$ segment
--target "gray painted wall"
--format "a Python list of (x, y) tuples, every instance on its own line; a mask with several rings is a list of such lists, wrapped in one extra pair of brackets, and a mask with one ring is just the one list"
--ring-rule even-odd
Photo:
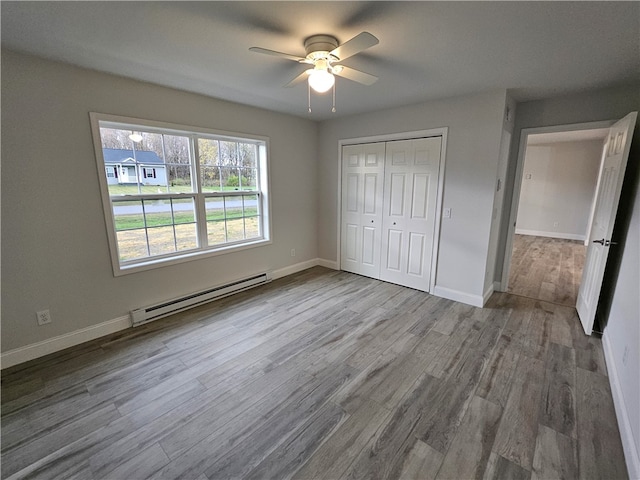
[[(619, 383), (629, 419), (636, 449), (636, 458), (640, 458), (640, 301), (639, 296), (640, 282), (640, 168), (636, 168), (639, 160), (637, 156), (633, 160), (636, 164), (634, 184), (630, 190), (635, 190), (633, 204), (629, 206), (631, 210), (631, 216), (626, 237), (621, 245), (622, 250), (618, 274), (615, 282), (607, 324), (604, 335), (611, 346), (612, 355), (619, 378)], [(634, 141), (640, 141), (639, 129), (637, 125)]]
[(318, 215), (319, 223), (319, 257), (331, 261), (338, 261), (337, 245), (339, 172), (338, 140), (444, 127), (449, 127), (447, 145), (443, 206), (452, 210), (451, 219), (442, 219), (436, 285), (469, 296), (482, 297), (483, 293), (499, 154), (507, 92), (501, 91), (423, 103), (323, 122), (320, 124), (318, 173), (319, 187)]
[[(2, 51), (2, 351), (10, 350), (127, 315), (131, 309), (237, 279), (255, 273), (317, 258), (317, 197), (315, 176), (317, 125), (311, 121), (48, 61), (7, 51)], [(272, 200), (272, 244), (227, 255), (213, 257), (114, 278), (111, 266), (88, 115), (90, 111), (266, 136), (270, 138), (270, 177)], [(53, 324), (37, 327), (35, 311), (50, 308)], [(296, 248), (296, 258), (289, 256), (292, 248)]]
[(560, 238), (582, 240), (586, 238), (589, 219), (594, 196), (602, 153), (603, 143), (602, 139), (576, 142), (561, 142), (544, 145), (528, 145), (524, 160), (523, 177), (519, 203), (516, 227), (516, 233), (532, 234)]

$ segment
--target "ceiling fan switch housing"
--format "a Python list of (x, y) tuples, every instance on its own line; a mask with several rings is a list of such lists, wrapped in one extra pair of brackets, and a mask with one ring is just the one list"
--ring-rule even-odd
[(317, 52), (319, 53), (323, 53), (328, 56), (329, 52), (330, 52), (339, 46), (338, 42), (336, 38), (332, 36), (326, 35), (314, 35), (306, 39), (304, 43), (305, 51), (308, 57), (312, 54)]

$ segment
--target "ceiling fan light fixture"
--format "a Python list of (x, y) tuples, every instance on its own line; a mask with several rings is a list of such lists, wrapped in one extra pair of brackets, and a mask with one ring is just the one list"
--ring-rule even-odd
[(310, 74), (308, 78), (308, 82), (310, 87), (315, 91), (319, 93), (324, 93), (333, 87), (335, 81), (335, 77), (330, 73), (326, 70), (322, 69), (314, 69)]

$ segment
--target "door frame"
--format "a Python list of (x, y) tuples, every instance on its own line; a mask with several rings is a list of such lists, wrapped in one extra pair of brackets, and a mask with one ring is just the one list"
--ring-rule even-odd
[(341, 271), (341, 237), (342, 215), (342, 152), (343, 146), (352, 145), (416, 139), (420, 138), (442, 136), (442, 142), (439, 163), (435, 213), (436, 217), (434, 232), (429, 285), (429, 293), (433, 294), (436, 278), (442, 211), (444, 184), (445, 162), (447, 145), (448, 127), (440, 127), (432, 129), (359, 137), (338, 140), (338, 178), (337, 201), (337, 216), (338, 220), (337, 231), (337, 269)]
[(506, 292), (508, 288), (513, 246), (517, 216), (523, 176), (524, 163), (529, 135), (535, 134), (565, 132), (609, 128), (618, 120), (601, 121), (549, 126), (522, 128), (520, 135), (516, 169), (513, 186), (507, 235), (501, 275), (500, 287), (499, 291)]

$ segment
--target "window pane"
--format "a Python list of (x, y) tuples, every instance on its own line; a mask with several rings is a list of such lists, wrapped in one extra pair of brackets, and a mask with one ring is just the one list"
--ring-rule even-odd
[(211, 197), (206, 199), (205, 203), (206, 215), (208, 221), (213, 221), (224, 220), (225, 216), (224, 209), (224, 198)]
[(190, 165), (191, 161), (191, 157), (188, 137), (184, 136), (166, 135), (163, 136), (165, 150), (164, 151), (165, 161), (167, 164)]
[(258, 215), (258, 195), (244, 195), (243, 198), (244, 212), (244, 216), (254, 216)]
[(218, 192), (222, 190), (220, 180), (220, 168), (218, 167), (201, 166), (201, 187), (203, 192)]
[(240, 143), (238, 146), (239, 161), (238, 165), (242, 167), (253, 168), (257, 168), (257, 162), (256, 147), (254, 144)]
[(200, 165), (207, 165), (211, 166), (215, 165), (219, 165), (219, 141), (210, 139), (199, 138), (198, 143), (199, 161)]
[(173, 226), (162, 227), (148, 228), (147, 233), (148, 238), (150, 255), (153, 256), (171, 253), (176, 251), (175, 239)]
[[(163, 134), (140, 131), (134, 131), (134, 133), (139, 133), (142, 138), (140, 141), (133, 141), (134, 145), (134, 150), (138, 151), (138, 160), (140, 163), (144, 163), (149, 159), (155, 159), (157, 156), (161, 163), (165, 163), (163, 148)], [(152, 152), (155, 156), (150, 155)]]
[(171, 200), (167, 199), (168, 200), (144, 200), (144, 208), (147, 227), (153, 227), (165, 225), (170, 225), (173, 223), (172, 216)]
[(220, 141), (219, 154), (219, 164), (223, 166), (234, 166), (238, 164), (238, 158), (237, 143), (228, 141)]
[(175, 226), (176, 244), (177, 250), (180, 251), (198, 248), (197, 233), (196, 224), (180, 224)]
[(246, 239), (258, 238), (261, 236), (260, 231), (259, 217), (249, 217), (245, 218), (245, 231)]
[(208, 221), (207, 225), (208, 245), (217, 245), (226, 243), (226, 229), (224, 219), (219, 221)]
[(241, 218), (243, 215), (243, 198), (240, 196), (230, 196), (224, 198), (225, 208), (225, 217), (228, 219), (237, 218)]
[(129, 138), (134, 132), (130, 129), (124, 129), (106, 128), (102, 127), (100, 130), (102, 148), (117, 149), (126, 149), (131, 150), (134, 142)]
[(174, 219), (174, 223), (177, 224), (195, 223), (195, 214), (193, 200), (189, 198), (190, 199), (172, 199), (173, 211)]
[(144, 228), (145, 225), (144, 220), (144, 215), (141, 201), (124, 201), (122, 202), (114, 202), (113, 209), (116, 231), (126, 230), (131, 229)]
[(240, 169), (241, 176), (240, 179), (240, 184), (241, 190), (257, 190), (257, 170), (249, 168)]
[(166, 165), (169, 173), (169, 192), (174, 193), (190, 193), (194, 191), (191, 179), (191, 166), (171, 164), (172, 165)]
[(233, 167), (221, 167), (220, 170), (221, 171), (223, 190), (226, 191), (232, 191), (240, 189), (240, 185), (239, 170)]
[(231, 219), (227, 220), (227, 241), (231, 242), (243, 240), (245, 238), (244, 231), (244, 221), (241, 217), (236, 219)]
[(221, 188), (217, 191), (231, 191), (238, 190), (239, 181), (238, 176), (238, 169), (234, 167), (218, 167), (219, 174), (220, 178)]
[(117, 232), (118, 249), (120, 261), (127, 261), (148, 257), (147, 239), (145, 229), (136, 229)]

